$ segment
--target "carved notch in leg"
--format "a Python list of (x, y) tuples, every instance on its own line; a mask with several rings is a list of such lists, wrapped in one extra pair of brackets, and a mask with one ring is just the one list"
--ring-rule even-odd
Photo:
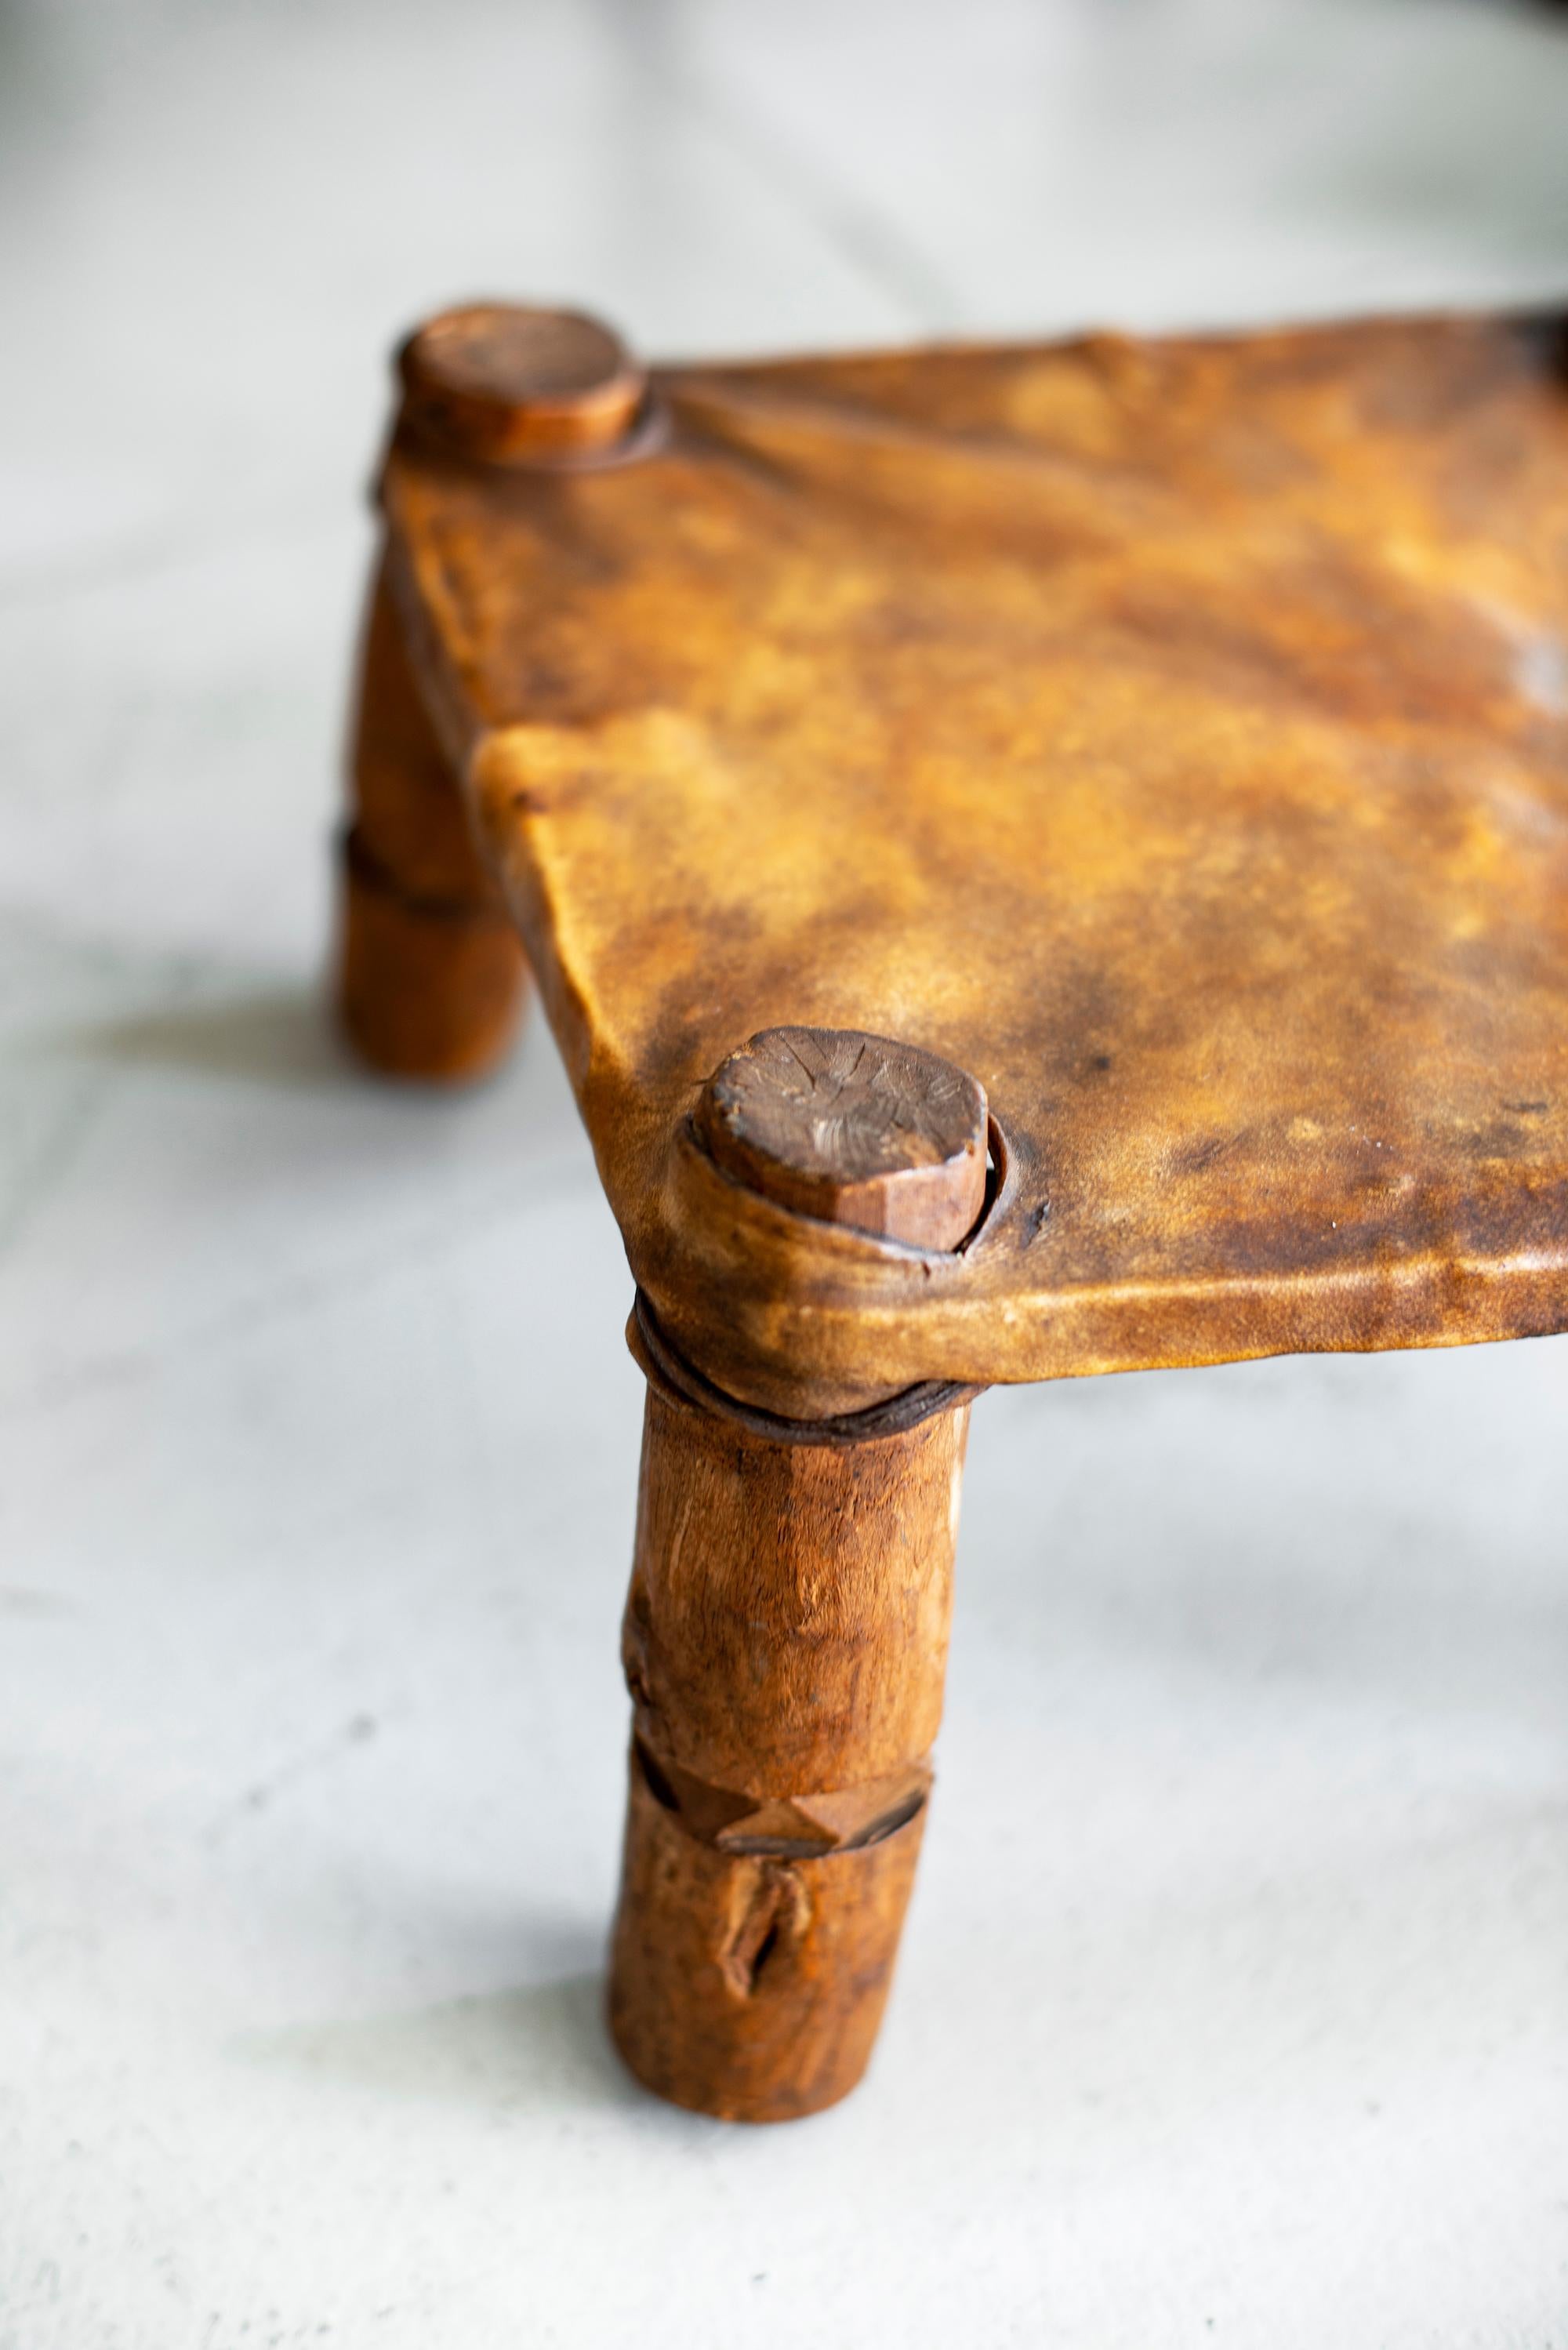
[(521, 941), (472, 844), (460, 787), (436, 738), (410, 666), (399, 619), (383, 568), (373, 588), (367, 626), (353, 754), (355, 820), (344, 844), (339, 1010), (347, 1034), (367, 1061), (390, 1076), (428, 1080), (461, 1080), (483, 1075), (497, 1063), (512, 1042), (524, 997), (528, 976)]

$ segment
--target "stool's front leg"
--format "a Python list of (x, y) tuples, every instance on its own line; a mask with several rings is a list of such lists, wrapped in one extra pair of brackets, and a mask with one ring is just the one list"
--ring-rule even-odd
[(654, 1373), (647, 1399), (634, 1571), (624, 1630), (624, 1661), (635, 1708), (629, 1808), (610, 1999), (611, 2029), (630, 2069), (664, 2097), (724, 2117), (764, 2122), (809, 2114), (846, 2095), (865, 2070), (882, 2014), (919, 1846), (942, 1698), (967, 1405), (936, 1414), (908, 1432), (843, 1446), (778, 1442), (754, 1434), (677, 1396)]
[[(968, 1412), (965, 1390), (909, 1391), (890, 1415), (815, 1426), (746, 1413), (693, 1375), (645, 1320), (636, 1349), (649, 1376), (634, 1569), (622, 1646), (634, 1709), (630, 1801), (609, 2003), (613, 2033), (632, 2071), (665, 2097), (725, 2117), (764, 2122), (809, 2114), (842, 2098), (862, 2075), (881, 2019), (922, 1834), (946, 1669), (953, 1554)], [(724, 1172), (800, 1213), (940, 1250), (954, 1248), (973, 1228), (985, 1199), (987, 1111), (975, 1080), (930, 1055), (858, 1032), (769, 1030), (725, 1064), (704, 1092), (697, 1129)]]

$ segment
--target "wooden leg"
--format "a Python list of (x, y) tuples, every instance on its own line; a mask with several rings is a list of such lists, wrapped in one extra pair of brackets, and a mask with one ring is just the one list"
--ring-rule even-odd
[(775, 1442), (686, 1400), (652, 1375), (648, 1394), (633, 1576), (625, 1622), (624, 1659), (635, 1709), (629, 1806), (610, 1994), (610, 2028), (631, 2071), (665, 2098), (725, 2118), (771, 2122), (813, 2113), (842, 2098), (862, 2076), (881, 2020), (919, 1846), (942, 1698), (967, 1405), (935, 1414), (910, 1430), (847, 1445)]
[(461, 1080), (483, 1075), (499, 1061), (512, 1041), (526, 991), (527, 972), (521, 942), (472, 845), (460, 790), (434, 734), (409, 665), (399, 619), (383, 574), (374, 585), (367, 629), (353, 757), (356, 818), (345, 842), (338, 1003), (344, 1028), (366, 1061), (390, 1076), (430, 1080)]

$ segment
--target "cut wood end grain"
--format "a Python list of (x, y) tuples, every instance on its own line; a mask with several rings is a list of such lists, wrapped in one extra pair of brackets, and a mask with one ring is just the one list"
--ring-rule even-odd
[(715, 1161), (735, 1180), (798, 1212), (934, 1250), (951, 1250), (971, 1232), (985, 1202), (987, 1100), (978, 1080), (938, 1055), (901, 1041), (858, 1031), (791, 1026), (763, 1031), (721, 1066), (704, 1089), (697, 1118), (698, 1131)]
[(629, 432), (646, 395), (646, 377), (614, 330), (584, 313), (483, 302), (450, 309), (429, 320), (408, 338), (398, 356), (406, 418), (471, 455), (504, 464), (607, 447)]

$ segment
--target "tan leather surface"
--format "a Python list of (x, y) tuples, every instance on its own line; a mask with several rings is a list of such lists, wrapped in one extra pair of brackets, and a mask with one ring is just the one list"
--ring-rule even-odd
[[(397, 584), (417, 666), (520, 921), (635, 1270), (668, 1331), (720, 1385), (777, 1411), (821, 1414), (922, 1379), (1011, 1380), (1305, 1349), (1438, 1344), (1568, 1325), (1568, 388), (1559, 338), (1508, 321), (1366, 325), (1239, 338), (925, 353), (656, 373), (672, 426), (660, 453), (575, 478), (488, 469), (395, 443), (383, 479)], [(1005, 1139), (1008, 1177), (981, 1236), (962, 1256), (930, 1255), (774, 1208), (718, 1173), (687, 1128), (702, 1079), (749, 1035), (779, 1023), (864, 1028), (929, 1047), (976, 1075)]]

